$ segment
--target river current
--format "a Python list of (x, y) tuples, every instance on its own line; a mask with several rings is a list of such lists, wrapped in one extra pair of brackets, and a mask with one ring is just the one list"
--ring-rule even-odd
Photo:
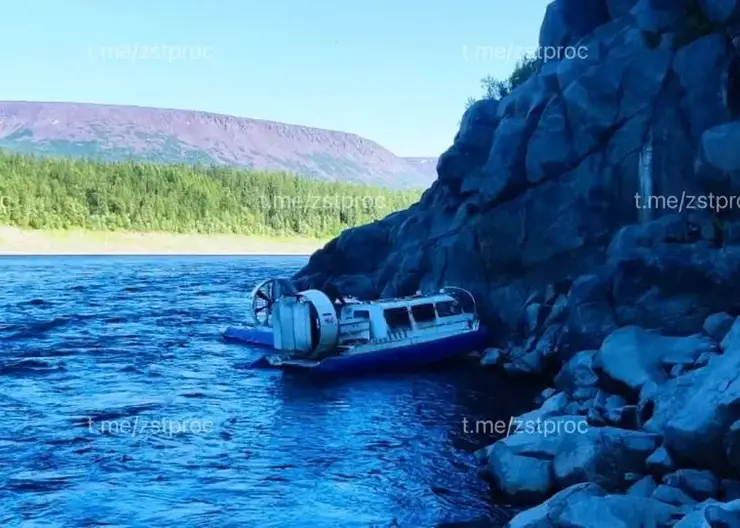
[(290, 275), (307, 262), (305, 257), (8, 257), (0, 259), (0, 527), (158, 526), (199, 527), (377, 526), (430, 527), (476, 520), (479, 526), (503, 526), (513, 510), (505, 505), (496, 505), (488, 486), (478, 475), (472, 453), (494, 438), (464, 425), (480, 420), (502, 420), (528, 409), (534, 388), (516, 387), (504, 378), (462, 362), (418, 372), (326, 381), (315, 381), (303, 375), (248, 369), (247, 364), (260, 356), (261, 350), (221, 342), (223, 329), (245, 321), (247, 295), (257, 279)]

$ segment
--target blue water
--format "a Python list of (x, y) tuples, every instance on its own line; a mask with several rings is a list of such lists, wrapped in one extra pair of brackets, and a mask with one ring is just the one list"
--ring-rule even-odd
[(529, 396), (494, 375), (463, 364), (419, 372), (323, 382), (278, 372), (246, 370), (245, 364), (261, 355), (259, 350), (221, 342), (223, 328), (245, 320), (245, 296), (255, 281), (266, 276), (289, 275), (305, 263), (306, 258), (260, 257), (115, 257), (0, 258), (0, 527), (155, 526), (159, 527), (396, 526), (422, 527), (487, 518), (485, 525), (501, 526), (510, 515), (510, 508), (493, 504), (488, 486), (476, 473), (472, 452), (492, 439), (464, 431), (463, 419), (505, 419), (528, 408)]

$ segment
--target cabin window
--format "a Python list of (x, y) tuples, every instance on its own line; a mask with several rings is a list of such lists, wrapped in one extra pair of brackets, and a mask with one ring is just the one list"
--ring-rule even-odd
[(457, 315), (463, 313), (462, 307), (460, 305), (457, 301), (444, 301), (436, 304), (437, 312), (440, 317), (447, 317)]
[(409, 313), (407, 308), (403, 307), (401, 308), (392, 308), (384, 310), (384, 315), (388, 326), (390, 330), (407, 329), (411, 329), (411, 322)]
[(355, 310), (353, 314), (355, 318), (362, 319), (369, 319), (370, 317), (369, 311), (365, 310)]
[(435, 320), (436, 316), (433, 304), (422, 304), (420, 305), (416, 305), (411, 307), (412, 316), (417, 323), (423, 323), (432, 322)]

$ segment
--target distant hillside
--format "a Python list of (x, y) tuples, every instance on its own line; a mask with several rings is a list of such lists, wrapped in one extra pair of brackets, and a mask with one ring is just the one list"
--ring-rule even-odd
[(0, 148), (15, 152), (76, 158), (85, 157), (105, 161), (131, 160), (158, 163), (189, 163), (220, 164), (266, 171), (287, 171), (319, 180), (356, 182), (393, 188), (427, 188), (437, 176), (423, 164), (401, 158), (374, 142), (353, 134), (274, 122), (201, 112), (153, 108), (75, 103), (0, 102)]
[(404, 160), (415, 167), (417, 171), (424, 175), (432, 181), (436, 180), (437, 176), (436, 165), (437, 167), (438, 157), (405, 157)]

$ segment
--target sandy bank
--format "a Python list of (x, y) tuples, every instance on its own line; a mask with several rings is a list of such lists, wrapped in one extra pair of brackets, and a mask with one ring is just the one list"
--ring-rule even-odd
[(302, 238), (269, 238), (228, 235), (212, 235), (190, 234), (110, 232), (82, 231), (45, 231), (25, 230), (0, 226), (0, 255), (201, 255), (309, 255), (324, 245), (326, 240)]

